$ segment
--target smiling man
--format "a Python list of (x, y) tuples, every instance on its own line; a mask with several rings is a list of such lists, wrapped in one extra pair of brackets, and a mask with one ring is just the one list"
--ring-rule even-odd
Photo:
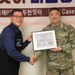
[(18, 71), (20, 63), (21, 62), (25, 62), (26, 61), (30, 63), (31, 64), (33, 64), (33, 60), (32, 57), (24, 56), (26, 55), (21, 54), (21, 49), (22, 51), (25, 47), (29, 46), (28, 45), (31, 41), (32, 39), (30, 34), (27, 39), (27, 40), (23, 42), (22, 34), (20, 30), (19, 29), (20, 26), (22, 25), (24, 17), (23, 16), (23, 12), (19, 9), (15, 9), (11, 11), (10, 14), (10, 19), (11, 23), (6, 27), (5, 27), (1, 33), (0, 40), (0, 75), (18, 75)]
[[(60, 12), (58, 8), (51, 8), (49, 12), (49, 18), (51, 22), (51, 23), (44, 28), (43, 31), (54, 30), (55, 30), (57, 43), (57, 47), (55, 48), (50, 49), (46, 50), (47, 58), (47, 64), (46, 62), (47, 68), (46, 75), (74, 75), (74, 72), (73, 67), (75, 64), (75, 63), (72, 56), (72, 50), (74, 50), (75, 48), (75, 31), (74, 27), (70, 26), (72, 25), (66, 24), (60, 21), (60, 16), (61, 16)], [(38, 59), (43, 52), (43, 50), (39, 50), (41, 51), (36, 51), (34, 52), (35, 60), (35, 61), (38, 60)]]

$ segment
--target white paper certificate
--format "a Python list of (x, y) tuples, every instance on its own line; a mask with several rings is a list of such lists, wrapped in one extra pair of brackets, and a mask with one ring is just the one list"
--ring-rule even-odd
[(34, 51), (39, 50), (43, 50), (57, 47), (56, 38), (55, 34), (55, 30), (49, 30), (51, 31), (47, 31), (33, 32), (32, 35), (33, 41), (33, 45)]

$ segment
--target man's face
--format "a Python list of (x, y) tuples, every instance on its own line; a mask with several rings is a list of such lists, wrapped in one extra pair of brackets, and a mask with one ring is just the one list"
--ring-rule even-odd
[(56, 24), (57, 25), (60, 21), (60, 12), (56, 10), (52, 10), (49, 14), (49, 17), (52, 24)]
[(13, 12), (15, 13), (11, 16), (10, 17), (11, 22), (16, 26), (18, 27), (22, 25), (23, 21), (23, 14), (22, 13), (17, 11), (18, 12)]

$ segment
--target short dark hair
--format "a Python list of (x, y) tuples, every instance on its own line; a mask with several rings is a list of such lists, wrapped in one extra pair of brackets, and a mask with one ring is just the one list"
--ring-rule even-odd
[(20, 9), (14, 9), (10, 12), (10, 16), (13, 16), (14, 12), (21, 12), (24, 17), (23, 11)]
[(54, 7), (49, 9), (49, 13), (53, 10), (57, 10), (59, 13), (60, 11), (58, 8)]

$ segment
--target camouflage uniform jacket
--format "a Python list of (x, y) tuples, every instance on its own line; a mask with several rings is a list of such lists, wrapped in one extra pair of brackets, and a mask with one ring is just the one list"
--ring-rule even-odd
[[(57, 43), (58, 47), (60, 47), (64, 50), (58, 52), (50, 51), (50, 48), (49, 50), (45, 50), (47, 55), (47, 65), (46, 63), (48, 69), (50, 67), (51, 69), (51, 67), (55, 69), (60, 69), (61, 70), (65, 69), (72, 68), (75, 63), (74, 62), (72, 55), (72, 51), (75, 47), (75, 29), (70, 25), (64, 24), (66, 23), (61, 23), (59, 27), (55, 28), (52, 26), (52, 24), (47, 25), (43, 30), (46, 31), (51, 30), (55, 30)], [(38, 59), (44, 50), (39, 50), (41, 51), (35, 51), (34, 54), (35, 55), (37, 56), (37, 60)]]

